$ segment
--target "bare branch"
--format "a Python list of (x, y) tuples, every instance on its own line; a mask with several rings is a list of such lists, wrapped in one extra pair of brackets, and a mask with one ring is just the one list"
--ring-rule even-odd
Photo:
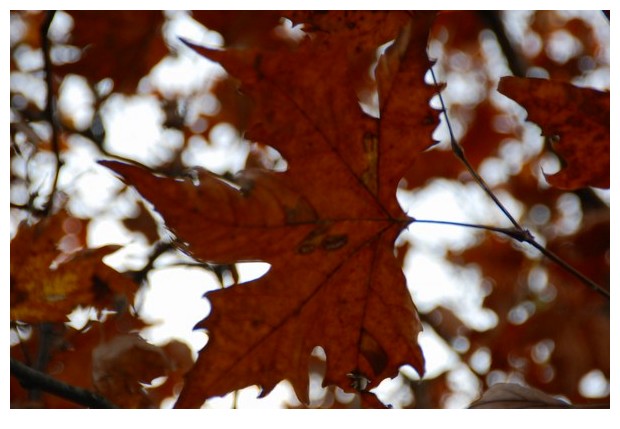
[[(468, 224), (460, 224), (455, 222), (437, 221), (432, 223), (464, 226), (485, 229), (505, 234), (521, 242), (526, 242), (536, 248), (545, 256), (574, 276), (586, 285), (605, 297), (610, 298), (610, 292), (599, 285), (580, 272), (549, 250), (536, 241), (530, 231), (522, 227), (503, 205), (483, 179), (475, 170), (469, 162), (462, 147), (457, 141), (454, 135), (449, 119), (446, 106), (440, 91), (438, 91), (441, 109), (445, 117), (449, 133), (452, 151), (455, 155), (464, 165), (478, 184), (504, 214), (515, 228), (502, 228)], [(431, 66), (431, 73), (435, 87), (440, 88), (433, 70)], [(428, 224), (432, 221), (424, 221)]]
[(52, 128), (51, 144), (53, 152), (55, 156), (55, 172), (51, 191), (43, 210), (46, 215), (50, 211), (56, 191), (61, 165), (59, 139), (60, 131), (56, 115), (56, 108), (53, 83), (52, 64), (50, 50), (51, 50), (50, 43), (48, 36), (49, 29), (54, 18), (56, 11), (46, 11), (46, 15), (40, 29), (41, 44), (44, 60), (45, 79), (47, 90), (47, 97), (46, 101), (45, 114)]
[(118, 407), (99, 395), (95, 393), (85, 389), (70, 385), (55, 379), (44, 373), (36, 370), (27, 366), (15, 359), (11, 357), (10, 366), (10, 370), (12, 375), (19, 379), (22, 386), (27, 389), (36, 388), (66, 399), (80, 405), (92, 408), (110, 409)]
[[(454, 135), (450, 121), (448, 116), (447, 109), (440, 91), (438, 91), (438, 95), (441, 105), (441, 109), (444, 114), (449, 133), (452, 151), (465, 166), (474, 179), (488, 196), (492, 199), (497, 206), (517, 229), (522, 230), (523, 229), (494, 194), (481, 176), (474, 169), (467, 159), (463, 148), (457, 141)], [(434, 84), (439, 88), (437, 80), (432, 67), (430, 69)]]

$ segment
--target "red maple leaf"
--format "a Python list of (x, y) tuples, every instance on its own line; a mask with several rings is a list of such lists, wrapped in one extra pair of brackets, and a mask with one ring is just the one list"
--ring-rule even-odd
[(553, 149), (561, 158), (565, 165), (558, 173), (546, 176), (549, 183), (559, 188), (570, 190), (591, 186), (609, 189), (610, 183), (610, 93), (587, 88), (580, 88), (564, 82), (530, 78), (503, 77), (500, 82), (498, 90), (523, 106), (528, 112), (528, 119), (541, 127), (543, 134), (551, 139)]
[[(288, 379), (301, 401), (308, 402), (308, 367), (310, 354), (317, 345), (323, 348), (328, 359), (324, 381), (350, 391), (371, 389), (387, 378), (396, 376), (401, 365), (411, 365), (422, 375), (425, 363), (416, 338), (422, 328), (393, 247), (395, 239), (412, 221), (397, 204), (396, 191), (399, 181), (421, 151), (432, 145), (431, 134), (438, 121), (438, 113), (428, 106), (434, 90), (423, 82), (430, 64), (426, 52), (427, 36), (434, 14), (333, 12), (321, 17), (313, 32), (294, 49), (223, 51), (194, 47), (199, 53), (219, 63), (241, 82), (241, 89), (255, 104), (246, 138), (276, 148), (289, 163), (285, 173), (250, 168), (237, 174), (234, 185), (202, 169), (195, 181), (157, 177), (144, 169), (116, 162), (101, 162), (134, 186), (162, 215), (167, 225), (197, 259), (227, 264), (243, 261), (265, 261), (272, 265), (268, 273), (257, 280), (207, 293), (212, 308), (208, 317), (197, 326), (208, 331), (209, 340), (189, 374), (176, 407), (199, 407), (205, 399), (255, 384), (266, 394), (281, 380)], [(380, 59), (375, 72), (379, 103), (379, 119), (361, 110), (355, 86), (365, 81), (359, 76), (369, 71), (359, 59), (394, 37), (395, 41)], [(362, 387), (353, 382), (359, 378), (369, 381)]]

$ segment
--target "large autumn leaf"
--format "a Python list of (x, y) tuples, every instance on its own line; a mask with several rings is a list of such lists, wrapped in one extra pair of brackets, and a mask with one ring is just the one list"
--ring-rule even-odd
[[(423, 82), (430, 63), (426, 54), (427, 35), (434, 15), (393, 12), (393, 19), (403, 23), (390, 35), (368, 32), (370, 21), (385, 22), (385, 14), (366, 13), (352, 19), (363, 19), (364, 36), (362, 45), (348, 31), (319, 31), (303, 41), (296, 49), (224, 51), (195, 47), (198, 52), (219, 63), (242, 82), (241, 88), (255, 103), (247, 138), (276, 148), (288, 162), (288, 170), (282, 173), (252, 168), (239, 173), (233, 185), (202, 169), (194, 181), (157, 177), (144, 169), (116, 162), (103, 161), (155, 205), (170, 228), (196, 258), (212, 262), (265, 261), (272, 265), (268, 273), (257, 280), (207, 293), (212, 312), (198, 327), (208, 330), (209, 340), (188, 376), (176, 407), (199, 407), (205, 399), (251, 385), (260, 385), (264, 396), (281, 380), (288, 379), (301, 401), (308, 402), (309, 355), (317, 345), (324, 349), (327, 359), (324, 381), (350, 391), (364, 379), (370, 380), (366, 388), (371, 389), (387, 378), (396, 376), (401, 365), (411, 365), (422, 375), (425, 363), (416, 338), (422, 328), (394, 250), (394, 240), (413, 220), (402, 211), (395, 194), (399, 180), (420, 152), (432, 144), (431, 134), (438, 121), (438, 113), (428, 106), (434, 90)], [(360, 108), (354, 82), (364, 81), (356, 75), (369, 72), (347, 53), (373, 49), (393, 38), (397, 39), (378, 62), (376, 73), (381, 118), (371, 117)], [(351, 18), (340, 23), (351, 31)], [(343, 14), (333, 13), (336, 23)]]
[(610, 183), (610, 93), (592, 89), (576, 87), (567, 83), (541, 79), (509, 77), (502, 77), (498, 88), (499, 92), (513, 99), (527, 110), (529, 120), (540, 126), (544, 135), (551, 138), (554, 150), (562, 159), (565, 165), (558, 173), (546, 176), (549, 183), (559, 188), (570, 190), (591, 186), (609, 189)]

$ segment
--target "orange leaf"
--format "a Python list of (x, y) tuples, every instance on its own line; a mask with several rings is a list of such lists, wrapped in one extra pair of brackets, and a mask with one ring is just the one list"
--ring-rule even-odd
[(57, 247), (62, 238), (69, 235), (65, 233), (67, 226), (80, 220), (70, 217), (65, 211), (59, 213), (32, 226), (22, 224), (11, 243), (10, 273), (11, 319), (29, 323), (66, 321), (69, 313), (79, 305), (100, 308), (111, 308), (117, 294), (128, 295), (135, 290), (135, 284), (102, 262), (103, 257), (118, 250), (119, 246), (106, 246), (96, 249), (84, 249), (68, 254), (61, 253)]
[(113, 400), (119, 405), (126, 408), (139, 408), (145, 403), (146, 393), (142, 388), (141, 383), (149, 383), (157, 377), (166, 375), (171, 363), (162, 349), (147, 342), (135, 334), (119, 335), (108, 342), (99, 345), (92, 351), (93, 361), (93, 383), (98, 392), (104, 396)]
[[(412, 221), (400, 208), (395, 193), (399, 180), (420, 151), (432, 144), (431, 134), (439, 119), (428, 103), (434, 92), (423, 80), (430, 63), (426, 55), (426, 39), (434, 14), (415, 14), (386, 55), (390, 56), (389, 67), (377, 72), (381, 119), (370, 117), (359, 106), (352, 75), (361, 72), (346, 54), (351, 38), (319, 32), (293, 50), (257, 51), (218, 51), (194, 47), (199, 52), (222, 65), (243, 83), (241, 88), (256, 104), (247, 138), (275, 147), (289, 163), (286, 173), (255, 169), (240, 172), (234, 186), (205, 171), (198, 172), (198, 184), (157, 177), (140, 168), (111, 161), (101, 162), (133, 185), (162, 215), (168, 225), (196, 258), (222, 264), (259, 260), (272, 264), (268, 274), (256, 280), (206, 294), (212, 305), (211, 314), (198, 326), (208, 331), (210, 340), (187, 377), (177, 407), (198, 407), (208, 398), (254, 384), (261, 386), (263, 396), (282, 380), (288, 378), (301, 401), (308, 403), (308, 364), (313, 347), (322, 346), (328, 359), (324, 382), (352, 392), (350, 373), (370, 380), (364, 390), (377, 386), (383, 380), (397, 375), (400, 366), (410, 364), (422, 375), (425, 363), (416, 338), (422, 327), (393, 248), (396, 237)], [(367, 50), (387, 41), (379, 31), (377, 36), (364, 38)], [(368, 21), (377, 15), (359, 14)]]
[(528, 112), (528, 119), (536, 123), (541, 127), (543, 134), (551, 139), (554, 151), (562, 158), (566, 165), (560, 172), (546, 177), (549, 183), (559, 188), (569, 190), (592, 186), (602, 188), (610, 188), (610, 94), (592, 89), (576, 87), (567, 83), (530, 78), (502, 77), (498, 88), (499, 92), (511, 98), (523, 106)]

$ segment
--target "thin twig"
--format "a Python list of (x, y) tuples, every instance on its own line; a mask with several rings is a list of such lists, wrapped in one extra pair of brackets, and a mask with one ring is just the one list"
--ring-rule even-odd
[(526, 240), (528, 243), (537, 249), (544, 255), (558, 265), (569, 272), (580, 280), (585, 284), (589, 286), (597, 292), (605, 297), (609, 299), (610, 297), (610, 292), (599, 285), (584, 275), (562, 259), (551, 251), (540, 244), (533, 239), (529, 240)]
[(508, 64), (508, 66), (513, 75), (522, 77), (526, 75), (527, 68), (522, 56), (518, 55), (517, 54), (507, 34), (499, 11), (482, 10), (484, 11), (479, 11), (479, 14), (493, 32)]
[[(526, 242), (536, 248), (545, 256), (560, 266), (573, 275), (583, 283), (607, 298), (611, 298), (609, 291), (599, 285), (584, 275), (558, 256), (538, 243), (530, 231), (522, 227), (503, 205), (495, 195), (486, 183), (470, 164), (461, 145), (456, 141), (448, 116), (447, 109), (440, 91), (438, 91), (441, 109), (445, 117), (449, 133), (452, 151), (459, 160), (465, 165), (467, 169), (478, 184), (510, 221), (515, 228), (499, 228), (468, 224), (460, 224), (455, 222), (439, 221), (434, 221), (433, 223), (464, 226), (490, 230), (508, 235), (521, 242)], [(431, 66), (431, 73), (435, 87), (440, 88), (433, 70)], [(431, 221), (426, 221), (426, 223), (431, 223)]]
[(56, 116), (56, 108), (53, 84), (52, 63), (50, 51), (51, 50), (50, 43), (48, 36), (49, 29), (55, 15), (56, 11), (47, 11), (45, 18), (41, 26), (40, 38), (44, 61), (45, 80), (47, 89), (47, 95), (45, 111), (46, 116), (52, 128), (51, 142), (52, 150), (55, 156), (55, 172), (51, 190), (47, 201), (43, 208), (43, 213), (48, 214), (51, 209), (56, 191), (61, 165), (59, 141), (59, 137), (60, 131)]
[(155, 262), (161, 255), (174, 248), (173, 243), (161, 241), (156, 244), (148, 258), (147, 262), (143, 268), (137, 271), (134, 271), (129, 273), (134, 281), (134, 282), (139, 283), (143, 282), (148, 274), (153, 268)]
[(528, 230), (521, 229), (496, 227), (492, 226), (449, 221), (415, 219), (415, 223), (422, 223), (457, 226), (486, 230), (506, 235), (520, 242), (525, 242), (531, 245), (540, 251), (545, 256), (572, 274), (584, 283), (606, 298), (610, 297), (609, 291), (605, 289), (581, 273), (554, 253), (538, 243)]
[(520, 242), (525, 242), (531, 245), (541, 252), (545, 256), (572, 274), (597, 292), (608, 298), (610, 297), (609, 291), (605, 289), (578, 271), (573, 267), (551, 251), (538, 243), (528, 230), (518, 230), (514, 228), (505, 228), (486, 225), (474, 224), (451, 221), (430, 220), (422, 219), (415, 219), (415, 223), (421, 223), (447, 225), (465, 227), (477, 229), (481, 229), (490, 231), (508, 236)]
[(501, 18), (500, 11), (482, 10), (484, 11), (479, 11), (479, 14), (496, 36), (498, 43), (507, 62), (509, 68), (513, 75), (523, 77), (526, 75), (527, 68), (522, 56), (518, 55), (515, 50), (506, 32), (506, 30)]
[(36, 388), (66, 399), (77, 404), (92, 408), (110, 409), (118, 407), (106, 399), (95, 393), (85, 389), (70, 385), (55, 379), (44, 373), (36, 370), (27, 366), (12, 357), (10, 363), (10, 370), (11, 374), (18, 378), (24, 388), (29, 389)]
[[(52, 343), (54, 339), (54, 332), (52, 324), (44, 322), (38, 325), (37, 328), (39, 332), (38, 350), (35, 362), (32, 368), (35, 370), (42, 371), (47, 365), (50, 358)], [(34, 388), (29, 390), (29, 397), (33, 400), (39, 400), (41, 393), (39, 389)]]
[[(497, 206), (517, 229), (522, 230), (523, 229), (494, 194), (481, 176), (474, 169), (467, 159), (463, 148), (457, 141), (454, 135), (448, 116), (447, 109), (440, 91), (438, 91), (438, 95), (443, 113), (446, 119), (446, 123), (448, 128), (452, 151), (465, 166), (474, 179), (488, 196), (492, 199)], [(434, 84), (439, 88), (437, 80), (432, 67), (430, 69)]]
[(520, 242), (528, 241), (527, 230), (525, 235), (523, 230), (518, 230), (514, 228), (507, 228), (497, 227), (486, 225), (474, 224), (451, 221), (447, 221), (419, 219), (415, 218), (415, 223), (423, 223), (445, 225), (457, 226), (478, 229), (486, 230), (506, 235)]

